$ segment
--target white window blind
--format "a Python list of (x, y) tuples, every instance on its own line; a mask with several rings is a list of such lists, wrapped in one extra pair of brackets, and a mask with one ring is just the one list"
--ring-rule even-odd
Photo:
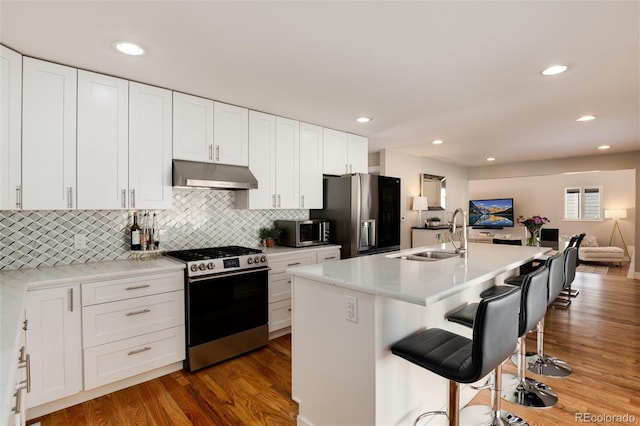
[(580, 204), (580, 188), (569, 188), (565, 190), (565, 219), (580, 219), (580, 212), (579, 208)]
[(584, 199), (583, 203), (584, 207), (584, 212), (582, 216), (583, 219), (601, 219), (600, 193), (600, 188), (584, 188)]

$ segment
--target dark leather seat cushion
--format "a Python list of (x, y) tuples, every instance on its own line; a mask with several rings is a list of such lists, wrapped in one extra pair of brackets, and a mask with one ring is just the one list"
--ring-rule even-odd
[(451, 322), (453, 322), (473, 329), (473, 326), (479, 303), (471, 303), (458, 310), (451, 313), (447, 314), (446, 319)]
[(420, 330), (401, 340), (391, 347), (392, 353), (439, 375), (448, 379), (461, 383), (470, 383), (469, 378), (472, 374), (472, 340), (448, 331), (436, 328)]
[(513, 286), (507, 285), (498, 285), (490, 288), (480, 293), (480, 297), (483, 299), (499, 296), (503, 294), (507, 293), (513, 290)]

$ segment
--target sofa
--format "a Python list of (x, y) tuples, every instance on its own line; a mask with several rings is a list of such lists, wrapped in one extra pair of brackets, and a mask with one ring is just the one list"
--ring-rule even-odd
[(590, 235), (586, 235), (579, 246), (578, 257), (579, 262), (617, 262), (621, 264), (629, 260), (622, 248), (614, 246), (599, 246), (598, 242), (595, 236)]

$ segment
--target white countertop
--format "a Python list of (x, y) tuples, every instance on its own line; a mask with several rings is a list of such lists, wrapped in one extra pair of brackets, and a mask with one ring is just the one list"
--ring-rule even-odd
[(120, 278), (151, 273), (184, 269), (185, 264), (163, 257), (157, 259), (143, 261), (127, 260), (78, 264), (0, 272), (0, 410), (0, 425), (7, 421), (13, 402), (13, 393), (15, 373), (17, 368), (21, 329), (24, 316), (27, 291), (42, 288), (46, 288), (91, 281)]
[(314, 251), (326, 249), (340, 248), (340, 245), (330, 244), (324, 244), (320, 245), (301, 247), (297, 247), (276, 246), (268, 248), (263, 248), (263, 252), (268, 255), (274, 255), (287, 254), (298, 253), (312, 250)]
[[(389, 255), (415, 253), (425, 250), (427, 247), (415, 248), (396, 252), (352, 258), (330, 263), (296, 267), (288, 270), (292, 275), (370, 294), (388, 297), (416, 304), (427, 306), (449, 297), (470, 287), (477, 285), (539, 257), (551, 249), (544, 247), (535, 247), (473, 243), (469, 243), (467, 259), (456, 257), (430, 262), (424, 262), (390, 258)], [(448, 243), (427, 248), (452, 249), (452, 245)]]

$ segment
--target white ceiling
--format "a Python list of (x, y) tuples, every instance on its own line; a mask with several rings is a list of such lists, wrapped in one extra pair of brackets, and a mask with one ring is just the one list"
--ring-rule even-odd
[[(93, 1), (0, 1), (0, 6), (0, 42), (24, 54), (173, 89), (325, 126), (368, 136), (370, 153), (387, 147), (464, 166), (486, 166), (485, 157), (497, 157), (496, 163), (598, 154), (598, 145), (611, 145), (610, 153), (640, 150), (640, 3), (636, 1), (512, 1), (333, 2)], [(143, 57), (126, 57), (110, 47), (115, 40), (132, 40), (145, 46), (150, 53)], [(556, 62), (570, 66), (564, 75), (544, 78), (539, 71)], [(583, 114), (597, 115), (596, 121), (582, 123), (574, 121)], [(353, 120), (363, 114), (374, 119), (364, 126)], [(433, 139), (445, 140), (439, 147), (431, 144)]]

